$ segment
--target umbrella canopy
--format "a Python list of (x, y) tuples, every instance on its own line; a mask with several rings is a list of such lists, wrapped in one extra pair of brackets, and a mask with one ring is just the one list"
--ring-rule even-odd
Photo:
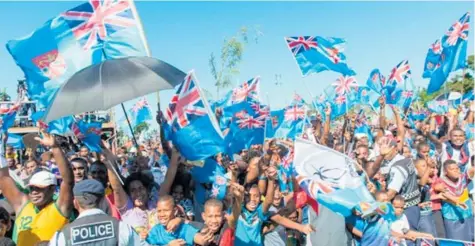
[(47, 109), (42, 121), (47, 123), (53, 120), (66, 116), (98, 110), (106, 110), (123, 102), (161, 90), (172, 89), (183, 81), (186, 75), (184, 72), (167, 63), (157, 59), (149, 57), (130, 57), (121, 59), (107, 60), (103, 62), (86, 68), (77, 72), (63, 84), (56, 94), (54, 99)]

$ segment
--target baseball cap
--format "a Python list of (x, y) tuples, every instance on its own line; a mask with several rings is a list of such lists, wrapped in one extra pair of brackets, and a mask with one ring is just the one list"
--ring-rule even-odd
[(98, 181), (94, 179), (87, 179), (79, 182), (74, 185), (73, 192), (74, 196), (83, 196), (86, 194), (91, 194), (99, 196), (104, 196), (105, 192), (105, 189), (103, 185)]
[(40, 187), (42, 188), (57, 184), (57, 182), (56, 178), (54, 174), (48, 171), (40, 171), (38, 172), (33, 174), (29, 182), (28, 186)]

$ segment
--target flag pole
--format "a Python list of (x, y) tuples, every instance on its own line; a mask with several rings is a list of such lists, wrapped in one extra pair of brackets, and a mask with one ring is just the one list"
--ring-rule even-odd
[[(134, 0), (128, 0), (130, 4), (131, 10), (137, 22), (137, 27), (139, 31), (139, 34), (143, 43), (146, 53), (146, 55), (150, 57), (152, 56), (151, 53), (148, 42), (146, 38), (143, 26), (143, 24), (138, 13)], [(160, 98), (159, 91), (156, 92), (157, 99), (158, 105), (160, 102)]]
[(139, 152), (138, 147), (139, 147), (132, 127), (126, 111), (123, 103), (121, 103), (121, 106), (122, 108), (126, 119), (130, 130), (131, 132), (135, 147), (137, 148), (137, 155)]

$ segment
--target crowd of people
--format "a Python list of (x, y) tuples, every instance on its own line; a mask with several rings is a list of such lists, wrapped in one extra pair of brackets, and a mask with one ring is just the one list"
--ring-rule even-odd
[[(284, 169), (293, 155), (294, 143), (287, 139), (269, 139), (262, 145), (256, 145), (233, 156), (222, 154), (206, 159), (202, 165), (185, 160), (177, 149), (161, 135), (160, 141), (143, 142), (134, 152), (124, 147), (114, 148), (106, 141), (102, 141), (102, 152), (96, 153), (81, 145), (78, 152), (70, 148), (65, 149), (61, 139), (43, 131), (37, 140), (46, 151), (38, 154), (35, 150), (16, 150), (6, 144), (7, 136), (2, 136), (2, 165), (0, 171), (0, 245), (216, 245), (236, 246), (253, 245), (375, 245), (367, 238), (370, 222), (355, 211), (352, 216), (344, 218), (312, 200), (299, 186), (296, 179)], [(397, 219), (390, 224), (390, 241), (395, 245), (435, 245), (437, 237), (470, 242), (474, 240), (473, 198), (474, 150), (473, 130), (475, 105), (473, 101), (443, 115), (431, 114), (411, 125), (397, 107), (391, 107), (395, 117), (386, 117), (384, 99), (380, 99), (379, 121), (371, 127), (371, 134), (357, 133), (355, 129), (359, 119), (357, 114), (347, 113), (342, 127), (331, 127), (330, 108), (311, 119), (312, 138), (318, 143), (334, 149), (352, 158), (368, 189), (377, 201), (391, 203)], [(160, 125), (162, 119), (160, 111), (156, 117)]]

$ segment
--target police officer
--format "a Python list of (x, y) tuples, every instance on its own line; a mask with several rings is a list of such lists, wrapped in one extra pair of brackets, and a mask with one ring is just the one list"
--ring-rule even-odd
[(54, 235), (50, 242), (51, 246), (62, 245), (91, 245), (98, 246), (102, 245), (107, 246), (118, 245), (122, 246), (135, 245), (149, 245), (140, 239), (139, 235), (128, 225), (108, 215), (98, 208), (100, 202), (104, 197), (105, 191), (104, 187), (99, 181), (92, 179), (88, 179), (76, 183), (73, 189), (74, 199), (74, 207), (79, 211), (79, 215), (77, 219), (71, 223), (64, 226), (62, 230)]

